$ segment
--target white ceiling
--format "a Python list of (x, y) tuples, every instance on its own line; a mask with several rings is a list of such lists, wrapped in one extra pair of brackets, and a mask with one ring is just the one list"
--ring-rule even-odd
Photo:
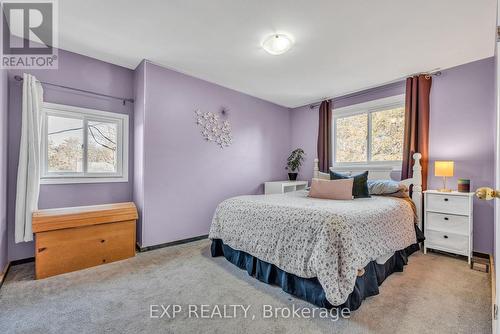
[[(166, 1), (108, 0), (59, 0), (60, 48), (72, 51), (133, 69), (144, 58), (166, 67), (288, 107), (294, 107), (393, 81), (413, 73), (439, 68), (447, 68), (494, 55), (496, 0), (314, 0), (287, 1), (281, 0), (171, 0)], [(273, 32), (285, 32), (292, 35), (296, 42), (291, 51), (279, 56), (268, 55), (260, 46), (262, 39)]]

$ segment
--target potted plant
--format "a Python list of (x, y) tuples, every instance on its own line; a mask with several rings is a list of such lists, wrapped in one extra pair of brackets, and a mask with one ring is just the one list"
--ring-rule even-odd
[(284, 169), (288, 170), (288, 174), (289, 180), (296, 180), (299, 171), (305, 156), (304, 150), (300, 148), (296, 148), (298, 149), (293, 150), (287, 160), (287, 167)]

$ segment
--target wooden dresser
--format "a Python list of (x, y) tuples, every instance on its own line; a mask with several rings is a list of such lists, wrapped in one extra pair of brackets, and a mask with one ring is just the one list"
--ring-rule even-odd
[(136, 226), (136, 221), (138, 217), (137, 210), (133, 202), (54, 209), (40, 210), (33, 213), (32, 225), (35, 236), (35, 265), (36, 279), (44, 278), (59, 274), (78, 270), (135, 256)]

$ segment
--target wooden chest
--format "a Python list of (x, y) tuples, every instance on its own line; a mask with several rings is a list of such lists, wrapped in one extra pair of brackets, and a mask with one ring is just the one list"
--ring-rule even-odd
[(35, 263), (36, 279), (44, 278), (59, 274), (78, 270), (135, 256), (136, 226), (136, 221), (138, 217), (137, 210), (133, 202), (55, 209), (40, 210), (33, 213), (32, 225), (35, 236)]

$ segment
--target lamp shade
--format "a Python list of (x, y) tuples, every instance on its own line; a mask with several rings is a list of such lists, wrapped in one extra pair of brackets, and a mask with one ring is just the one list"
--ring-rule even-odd
[(454, 174), (454, 162), (452, 161), (435, 161), (435, 176), (446, 177), (452, 177)]

